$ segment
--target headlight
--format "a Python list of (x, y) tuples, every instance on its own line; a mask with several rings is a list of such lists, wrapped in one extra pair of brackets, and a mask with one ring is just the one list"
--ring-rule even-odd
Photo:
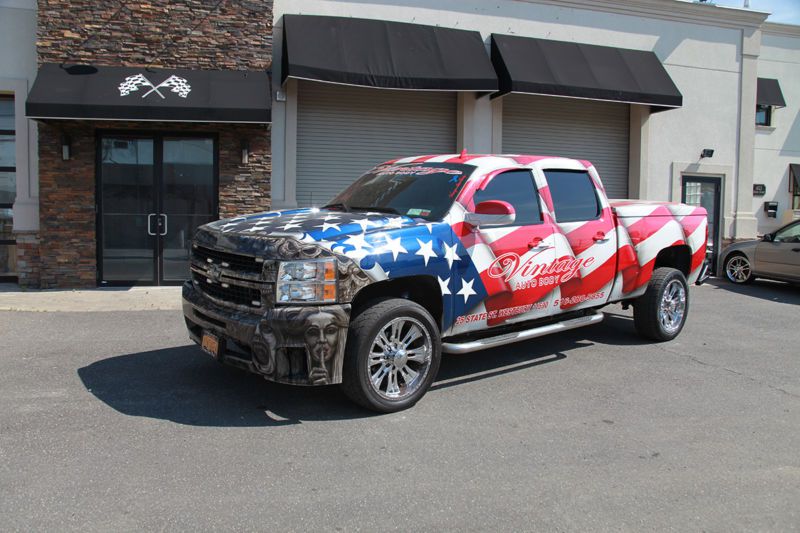
[(337, 298), (337, 288), (336, 284), (337, 276), (336, 259), (331, 258), (327, 259), (302, 261), (286, 261), (279, 264), (276, 296), (279, 303), (299, 302), (306, 303), (335, 302)]

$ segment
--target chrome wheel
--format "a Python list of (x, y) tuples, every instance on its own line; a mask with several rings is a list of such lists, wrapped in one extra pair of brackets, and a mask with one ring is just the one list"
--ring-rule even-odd
[(664, 290), (659, 308), (658, 315), (659, 322), (666, 333), (671, 334), (677, 331), (681, 326), (683, 321), (686, 308), (686, 290), (682, 282), (678, 279), (674, 279), (667, 284)]
[(743, 256), (737, 255), (728, 260), (726, 266), (726, 274), (730, 281), (737, 283), (743, 283), (749, 280), (752, 273), (750, 264), (747, 258)]
[(369, 380), (372, 388), (381, 397), (392, 400), (402, 400), (414, 394), (424, 382), (430, 368), (433, 349), (433, 344), (430, 334), (420, 321), (410, 317), (398, 317), (387, 323), (379, 332), (371, 344), (370, 352), (367, 361)]

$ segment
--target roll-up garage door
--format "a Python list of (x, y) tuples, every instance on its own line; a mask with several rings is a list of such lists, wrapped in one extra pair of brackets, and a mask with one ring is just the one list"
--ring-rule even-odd
[(303, 81), (298, 81), (297, 174), (296, 197), (299, 206), (323, 205), (371, 167), (387, 160), (418, 154), (454, 153), (456, 146), (456, 94), (451, 92), (410, 91), (364, 88)]
[(610, 198), (626, 198), (628, 194), (629, 122), (629, 104), (518, 94), (511, 94), (503, 98), (503, 153), (558, 156), (589, 160), (594, 164), (600, 175)]

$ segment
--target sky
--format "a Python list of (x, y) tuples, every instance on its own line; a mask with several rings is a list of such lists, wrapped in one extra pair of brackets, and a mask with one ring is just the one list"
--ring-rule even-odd
[[(783, 23), (800, 25), (800, 0), (750, 0), (750, 9), (765, 12), (773, 13), (767, 20), (771, 22)], [(720, 6), (742, 7), (744, 2), (743, 0), (708, 0)]]

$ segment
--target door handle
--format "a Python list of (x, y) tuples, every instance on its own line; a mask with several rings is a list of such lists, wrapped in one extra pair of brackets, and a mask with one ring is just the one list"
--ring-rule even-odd
[(537, 236), (532, 239), (528, 244), (528, 248), (531, 249), (546, 249), (551, 248), (551, 246), (545, 245), (542, 244), (543, 240), (542, 238)]
[(152, 225), (152, 217), (153, 217), (157, 215), (156, 213), (151, 213), (147, 215), (147, 231), (148, 235), (152, 236), (156, 236), (155, 232), (151, 231)]
[(167, 235), (168, 229), (168, 218), (166, 214), (161, 214), (158, 216), (163, 217), (163, 231), (158, 235), (163, 236)]
[(602, 231), (599, 231), (592, 237), (595, 242), (603, 242), (607, 240), (606, 234)]

